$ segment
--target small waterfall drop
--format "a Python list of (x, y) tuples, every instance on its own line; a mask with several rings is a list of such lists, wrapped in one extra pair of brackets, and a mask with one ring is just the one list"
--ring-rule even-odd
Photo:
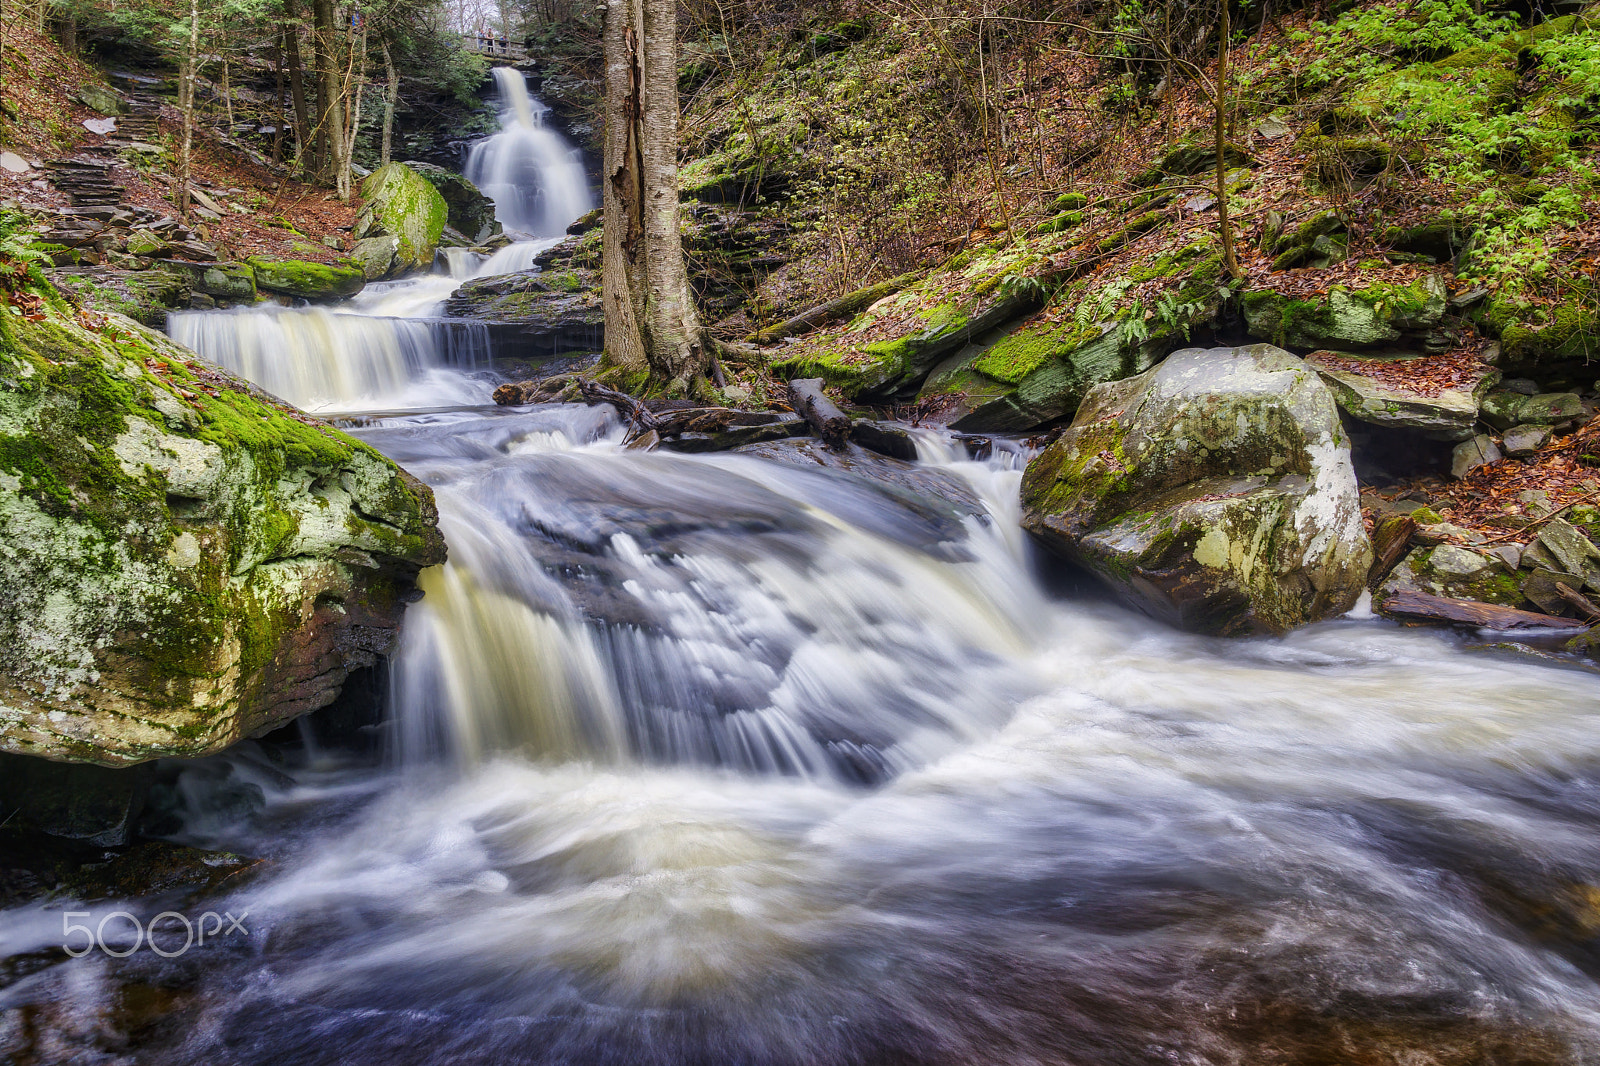
[(559, 135), (542, 124), (547, 108), (529, 95), (523, 75), (512, 67), (493, 67), (501, 105), (501, 132), (471, 147), (464, 175), (495, 201), (497, 217), (505, 228), (536, 237), (558, 237), (573, 220), (593, 209), (594, 203), (579, 153)]

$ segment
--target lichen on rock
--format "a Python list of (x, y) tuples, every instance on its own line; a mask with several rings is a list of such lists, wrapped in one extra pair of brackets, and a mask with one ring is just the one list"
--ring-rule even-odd
[(1348, 448), (1333, 399), (1314, 371), (1298, 358), (1269, 344), (1249, 347), (1181, 350), (1144, 374), (1091, 388), (1068, 432), (1030, 464), (1023, 482), (1024, 524), (1052, 550), (1090, 569), (1128, 602), (1186, 629), (1223, 634), (1282, 631), (1347, 610), (1362, 590), (1371, 559)]
[(57, 294), (41, 286), (45, 312), (36, 319), (0, 315), (0, 729), (0, 750), (115, 766), (164, 756), (208, 754), (332, 701), (348, 673), (386, 653), (418, 570), (445, 555), (430, 490), (362, 443), (294, 411), (130, 319), (111, 315), (87, 328)]

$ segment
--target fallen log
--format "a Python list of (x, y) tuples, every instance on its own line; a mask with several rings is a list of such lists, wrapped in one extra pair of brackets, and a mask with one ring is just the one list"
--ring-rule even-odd
[(781, 323), (759, 330), (745, 339), (746, 344), (771, 344), (790, 336), (810, 331), (847, 316), (852, 316), (881, 299), (903, 289), (919, 276), (913, 273), (852, 292), (811, 308)]
[(1374, 561), (1369, 572), (1367, 587), (1375, 592), (1404, 556), (1418, 528), (1416, 520), (1408, 515), (1395, 515), (1384, 519), (1378, 524), (1373, 536)]
[(1415, 591), (1404, 590), (1396, 593), (1383, 602), (1379, 609), (1383, 615), (1403, 621), (1470, 626), (1475, 628), (1497, 630), (1556, 629), (1588, 629), (1587, 623), (1568, 618), (1531, 612), (1470, 600), (1446, 598)]
[(615, 407), (623, 417), (633, 425), (645, 429), (656, 429), (659, 423), (658, 418), (636, 398), (588, 379), (579, 379), (578, 384), (579, 392), (588, 404), (608, 403)]
[(851, 431), (851, 420), (823, 393), (823, 380), (819, 378), (791, 380), (788, 384), (789, 395), (795, 411), (800, 414), (814, 427), (828, 449), (837, 452), (844, 451), (847, 447)]
[(1563, 582), (1557, 581), (1554, 586), (1557, 594), (1565, 603), (1574, 608), (1583, 616), (1591, 622), (1600, 622), (1600, 608), (1590, 599)]

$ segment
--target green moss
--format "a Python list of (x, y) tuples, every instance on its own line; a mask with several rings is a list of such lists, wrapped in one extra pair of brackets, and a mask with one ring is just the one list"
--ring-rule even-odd
[(1085, 341), (1099, 336), (1101, 332), (1097, 326), (1084, 327), (1069, 319), (1066, 323), (1032, 323), (1014, 331), (981, 353), (971, 364), (972, 369), (989, 377), (1008, 384), (1017, 384), (1047, 360), (1059, 357), (1081, 346)]
[(310, 300), (327, 300), (351, 297), (362, 290), (365, 279), (360, 269), (343, 265), (334, 265), (291, 259), (271, 259), (264, 257), (252, 257), (245, 260), (253, 270), (257, 286), (268, 291)]
[(1137, 216), (1122, 227), (1096, 244), (1096, 251), (1103, 254), (1118, 250), (1144, 234), (1162, 225), (1167, 220), (1167, 213), (1162, 210), (1152, 210)]
[(1576, 362), (1587, 363), (1600, 353), (1600, 313), (1581, 292), (1552, 307), (1541, 306), (1498, 295), (1487, 300), (1474, 315), (1480, 325), (1500, 339), (1507, 368), (1530, 368)]

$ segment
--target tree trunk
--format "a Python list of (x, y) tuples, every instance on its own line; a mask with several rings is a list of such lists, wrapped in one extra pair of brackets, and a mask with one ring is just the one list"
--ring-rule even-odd
[(380, 166), (386, 166), (391, 160), (392, 133), (399, 88), (399, 74), (393, 63), (389, 43), (385, 40), (380, 44), (387, 78), (387, 92), (385, 98), (381, 142)]
[(706, 372), (712, 353), (701, 329), (689, 289), (678, 224), (677, 153), (676, 0), (609, 0), (605, 9), (603, 34), (606, 65), (606, 111), (603, 254), (607, 357), (612, 363), (634, 371), (647, 371), (653, 382), (674, 393), (688, 392)]
[(333, 0), (312, 0), (318, 88), (318, 143), (320, 147), (319, 174), (325, 179), (333, 181), (342, 170), (343, 131), (345, 126), (335, 7)]
[(1231, 36), (1229, 0), (1219, 0), (1220, 13), (1219, 22), (1220, 35), (1216, 81), (1214, 88), (1214, 107), (1217, 199), (1219, 232), (1224, 268), (1229, 277), (1235, 280), (1243, 279), (1244, 274), (1237, 260), (1232, 222), (1229, 212), (1226, 163), (1227, 131), (1226, 125), (1229, 81), (1228, 65)]
[(195, 87), (200, 50), (199, 43), (198, 0), (190, 0), (190, 29), (186, 53), (181, 64), (179, 105), (183, 115), (183, 125), (177, 177), (176, 204), (180, 217), (187, 220), (190, 212), (190, 181), (194, 120)]
[(296, 168), (303, 164), (304, 158), (311, 145), (311, 124), (304, 84), (303, 67), (299, 44), (299, 20), (296, 0), (285, 0), (284, 7), (286, 20), (285, 31), (286, 62), (295, 121), (296, 148), (295, 153)]

